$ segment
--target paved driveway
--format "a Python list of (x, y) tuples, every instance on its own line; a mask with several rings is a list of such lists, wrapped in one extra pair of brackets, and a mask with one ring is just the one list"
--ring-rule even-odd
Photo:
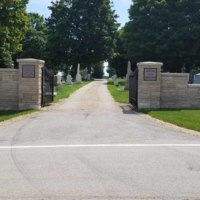
[(0, 126), (0, 199), (54, 200), (130, 200), (147, 200), (163, 199), (196, 200), (200, 199), (200, 137), (184, 133), (183, 131), (166, 126), (156, 121), (135, 113), (128, 111), (126, 106), (120, 106), (114, 102), (107, 90), (105, 81), (96, 81), (81, 89), (68, 99), (59, 104), (52, 106), (45, 111), (23, 120), (8, 125)]

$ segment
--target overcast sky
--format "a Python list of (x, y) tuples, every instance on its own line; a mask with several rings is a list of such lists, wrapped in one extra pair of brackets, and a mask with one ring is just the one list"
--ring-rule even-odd
[[(38, 14), (45, 16), (43, 17), (48, 17), (50, 15), (50, 11), (48, 10), (48, 6), (51, 5), (51, 1), (53, 0), (29, 0), (29, 3), (27, 8), (28, 10), (28, 12), (33, 12), (40, 13)], [(128, 17), (128, 10), (130, 7), (132, 0), (113, 0), (114, 6), (115, 11), (116, 9), (116, 14), (119, 16), (118, 21), (123, 25), (127, 22), (129, 18)]]

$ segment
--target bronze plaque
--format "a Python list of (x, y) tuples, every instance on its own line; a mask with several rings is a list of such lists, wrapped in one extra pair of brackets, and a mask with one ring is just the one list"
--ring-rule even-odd
[(25, 78), (35, 78), (35, 65), (23, 65), (22, 68), (22, 77)]
[(144, 71), (144, 81), (157, 81), (157, 68), (145, 68)]

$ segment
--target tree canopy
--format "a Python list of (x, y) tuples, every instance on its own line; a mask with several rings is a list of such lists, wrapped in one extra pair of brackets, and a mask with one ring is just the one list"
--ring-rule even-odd
[(188, 71), (192, 68), (200, 66), (200, 56), (199, 58), (200, 50), (200, 1), (198, 0), (133, 0), (133, 4), (129, 10), (130, 20), (125, 27), (124, 38), (129, 57), (131, 58), (133, 62), (138, 62), (147, 60), (160, 61), (164, 62), (165, 70), (174, 71), (180, 71), (184, 65)]
[(53, 65), (61, 65), (66, 64), (68, 65), (80, 63), (84, 66), (89, 67), (93, 64), (106, 60), (113, 54), (113, 49), (115, 42), (115, 38), (118, 25), (116, 21), (116, 17), (115, 13), (112, 9), (112, 5), (110, 0), (62, 0), (54, 2), (49, 8), (52, 13), (48, 20), (49, 32), (48, 47)]
[(117, 38), (116, 45), (114, 49), (114, 53), (113, 57), (112, 57), (107, 61), (109, 61), (108, 72), (111, 77), (114, 74), (112, 73), (117, 74), (118, 77), (125, 77), (127, 72), (127, 67), (128, 59), (127, 52), (124, 46), (123, 39), (124, 28), (123, 28), (119, 30), (117, 34)]
[(29, 28), (22, 43), (23, 47), (23, 51), (21, 52), (20, 57), (27, 58), (45, 59), (46, 57), (46, 53), (47, 35), (47, 27), (46, 25), (43, 17), (36, 13), (29, 13), (28, 16), (30, 21)]
[(98, 78), (99, 79), (103, 78), (104, 74), (104, 69), (103, 62), (99, 62), (101, 63), (97, 63), (97, 64), (93, 66), (93, 75), (92, 73), (93, 78)]
[(1, 0), (0, 3), (0, 67), (6, 67), (10, 66), (13, 62), (12, 61), (12, 56), (16, 53), (20, 51), (22, 47), (21, 42), (27, 30), (28, 22), (28, 18), (26, 14), (26, 4), (29, 2), (26, 0)]

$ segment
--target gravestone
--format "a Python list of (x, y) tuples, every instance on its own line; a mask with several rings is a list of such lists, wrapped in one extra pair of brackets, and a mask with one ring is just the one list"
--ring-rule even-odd
[(111, 78), (114, 84), (114, 80), (116, 75), (113, 75)]
[(117, 79), (117, 75), (116, 74), (112, 76), (112, 79), (115, 86), (118, 86), (119, 84)]
[(83, 71), (83, 79), (86, 80), (88, 79), (88, 71), (86, 67)]
[(76, 77), (76, 83), (82, 83), (82, 77), (80, 73), (80, 64), (78, 64), (77, 72)]
[(194, 81), (193, 84), (200, 84), (200, 72), (198, 75), (197, 73), (194, 77)]
[(125, 86), (124, 90), (129, 90), (129, 78), (132, 72), (131, 67), (131, 62), (129, 61), (128, 60), (127, 71), (125, 82)]
[(56, 85), (62, 85), (62, 76), (58, 74), (55, 76), (57, 77), (57, 81)]
[(87, 80), (90, 81), (91, 80), (91, 76), (88, 72), (87, 76)]
[(57, 81), (56, 82), (55, 87), (56, 85), (56, 90), (57, 92), (62, 91), (62, 77), (59, 72), (55, 75), (57, 77), (53, 79)]
[(66, 84), (68, 85), (72, 85), (73, 84), (72, 81), (72, 77), (69, 73), (67, 76), (67, 79)]
[(184, 64), (183, 67), (181, 69), (181, 73), (186, 73), (186, 68)]

